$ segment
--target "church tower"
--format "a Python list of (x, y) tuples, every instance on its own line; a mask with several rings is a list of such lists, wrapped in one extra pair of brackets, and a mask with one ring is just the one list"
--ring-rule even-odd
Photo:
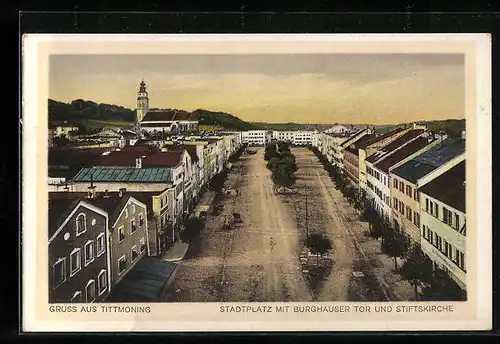
[(140, 123), (141, 121), (149, 110), (149, 101), (148, 94), (146, 90), (146, 86), (143, 80), (142, 80), (140, 84), (140, 87), (137, 98), (137, 103), (136, 116), (137, 123)]

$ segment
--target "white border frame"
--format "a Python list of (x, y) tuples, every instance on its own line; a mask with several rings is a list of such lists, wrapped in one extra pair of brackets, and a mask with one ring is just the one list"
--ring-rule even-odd
[[(475, 109), (477, 124), (473, 130), (467, 130), (467, 135), (475, 136), (476, 144), (472, 153), (478, 158), (474, 169), (481, 172), (481, 178), (476, 179), (473, 194), (477, 202), (472, 204), (476, 212), (485, 214), (469, 224), (475, 228), (491, 228), (491, 37), (486, 34), (429, 34), (322, 35), (178, 35), (30, 35), (23, 37), (24, 74), (23, 95), (23, 183), (23, 270), (23, 330), (28, 331), (48, 331), (52, 330), (77, 331), (83, 330), (98, 331), (112, 331), (129, 330), (150, 331), (154, 330), (167, 331), (256, 331), (286, 331), (299, 329), (303, 331), (362, 330), (384, 330), (388, 331), (417, 329), (424, 330), (486, 330), (492, 327), (491, 283), (491, 234), (489, 230), (478, 236), (475, 248), (481, 255), (481, 262), (471, 274), (471, 278), (477, 281), (477, 302), (475, 306), (477, 313), (472, 317), (459, 321), (447, 318), (437, 321), (421, 316), (418, 321), (408, 321), (401, 318), (391, 322), (385, 317), (366, 321), (362, 320), (298, 321), (266, 321), (264, 316), (258, 321), (242, 320), (238, 317), (228, 320), (208, 320), (197, 322), (182, 319), (177, 313), (175, 319), (151, 320), (156, 308), (160, 309), (160, 305), (151, 305), (152, 314), (144, 318), (138, 314), (131, 318), (107, 314), (106, 320), (98, 320), (95, 314), (83, 322), (65, 313), (65, 318), (50, 317), (42, 318), (35, 311), (41, 301), (32, 279), (36, 276), (36, 258), (28, 256), (39, 248), (33, 231), (42, 217), (38, 210), (38, 198), (44, 199), (37, 187), (38, 180), (35, 162), (45, 156), (37, 157), (37, 129), (39, 125), (38, 110), (41, 94), (37, 86), (41, 78), (37, 71), (40, 58), (35, 57), (40, 53), (42, 60), (47, 58), (39, 43), (45, 42), (53, 45), (56, 40), (62, 48), (68, 43), (66, 53), (76, 53), (70, 44), (83, 45), (91, 37), (94, 45), (113, 41), (108, 51), (117, 54), (129, 53), (129, 43), (142, 42), (145, 51), (153, 47), (166, 46), (187, 41), (196, 43), (186, 45), (175, 53), (193, 53), (195, 47), (199, 50), (198, 43), (214, 44), (220, 42), (230, 45), (256, 42), (267, 43), (265, 53), (277, 53), (292, 40), (297, 47), (310, 46), (310, 42), (335, 43), (372, 44), (374, 53), (384, 50), (384, 42), (390, 41), (396, 45), (394, 52), (415, 52), (412, 42), (454, 42), (473, 41), (478, 53), (475, 57), (475, 73), (476, 83), (472, 85), (477, 94)], [(309, 53), (328, 51), (333, 44), (323, 44)], [(220, 53), (216, 48), (205, 52), (209, 54)], [(192, 304), (191, 307), (206, 307), (208, 304)], [(93, 53), (86, 45), (86, 53)], [(254, 53), (263, 53), (255, 49)], [(63, 48), (58, 53), (65, 53)], [(184, 308), (176, 308), (179, 312)], [(214, 311), (213, 315), (220, 318)]]

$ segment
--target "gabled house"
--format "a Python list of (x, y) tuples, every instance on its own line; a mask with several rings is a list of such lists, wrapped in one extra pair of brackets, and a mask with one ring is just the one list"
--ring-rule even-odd
[(108, 233), (109, 218), (106, 212), (85, 200), (79, 199), (53, 199), (49, 198), (48, 211), (49, 216), (48, 233), (49, 297), (49, 303), (84, 303), (101, 302), (106, 298), (111, 289), (110, 280), (111, 276), (110, 265), (110, 253)]
[(105, 192), (95, 196), (87, 201), (92, 204), (107, 212), (109, 217), (109, 236), (111, 283), (113, 288), (125, 275), (142, 257), (149, 256), (149, 243), (147, 213), (146, 205), (127, 193), (124, 189), (117, 193), (110, 194)]
[[(367, 160), (367, 194), (373, 203), (380, 215), (390, 219), (392, 218), (391, 180), (389, 173), (389, 169), (393, 169), (401, 165), (429, 149), (438, 144), (438, 140), (430, 137), (419, 136), (415, 139), (400, 147), (391, 152), (389, 152), (379, 159), (371, 159)], [(419, 220), (418, 216), (415, 216), (413, 220), (418, 227)]]
[(151, 111), (147, 112), (140, 122), (140, 126), (141, 130), (152, 134), (169, 133), (175, 133), (194, 132), (198, 130), (198, 120), (196, 114), (181, 110), (167, 110), (163, 111)]
[(464, 160), (420, 188), (420, 196), (422, 231), (421, 249), (436, 266), (447, 271), (450, 275), (461, 288), (466, 290), (466, 205), (466, 161)]
[(427, 133), (424, 129), (415, 129), (409, 131), (390, 143), (380, 148), (365, 159), (366, 167), (366, 175), (367, 185), (366, 194), (368, 199), (371, 200), (377, 211), (382, 215), (389, 218), (390, 214), (390, 183), (389, 176), (384, 172), (375, 167), (375, 163), (379, 163), (392, 156), (394, 162), (394, 154), (399, 154), (396, 156), (411, 155), (418, 151), (422, 152), (425, 147), (430, 148), (432, 140), (428, 140), (428, 138), (423, 136)]
[(408, 241), (412, 240), (415, 244), (420, 244), (421, 238), (421, 209), (419, 191), (420, 188), (433, 179), (465, 160), (465, 140), (458, 138), (449, 138), (441, 141), (430, 149), (399, 166), (389, 169), (392, 204), (393, 208), (392, 215), (392, 220), (396, 229), (407, 235)]

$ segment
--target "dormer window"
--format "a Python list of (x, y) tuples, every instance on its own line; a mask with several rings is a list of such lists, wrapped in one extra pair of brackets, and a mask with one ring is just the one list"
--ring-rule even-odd
[(78, 236), (86, 232), (86, 215), (82, 213), (78, 215), (76, 219), (76, 235)]

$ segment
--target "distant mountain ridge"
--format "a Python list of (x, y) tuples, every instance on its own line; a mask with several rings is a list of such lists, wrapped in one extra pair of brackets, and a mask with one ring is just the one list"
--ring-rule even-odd
[[(81, 99), (77, 99), (67, 103), (48, 99), (48, 111), (49, 121), (66, 121), (78, 125), (84, 129), (90, 131), (99, 127), (130, 127), (135, 119), (135, 110), (112, 104), (98, 103)], [(320, 124), (282, 123), (247, 122), (234, 115), (224, 112), (199, 109), (192, 112), (197, 116), (200, 125), (220, 127), (224, 129), (233, 130), (280, 130), (284, 131), (291, 130), (313, 130), (324, 131), (335, 124)], [(462, 130), (465, 130), (465, 119), (448, 119), (450, 120), (426, 121), (416, 121), (416, 123), (425, 123), (430, 130), (435, 131), (442, 131), (451, 136), (459, 136)], [(384, 125), (358, 124), (353, 127), (363, 128), (367, 127), (374, 128), (378, 131), (384, 132), (406, 124), (392, 125)], [(349, 124), (341, 124), (347, 127), (352, 126)], [(407, 126), (413, 123), (406, 123)], [(150, 109), (154, 111), (159, 109)]]

